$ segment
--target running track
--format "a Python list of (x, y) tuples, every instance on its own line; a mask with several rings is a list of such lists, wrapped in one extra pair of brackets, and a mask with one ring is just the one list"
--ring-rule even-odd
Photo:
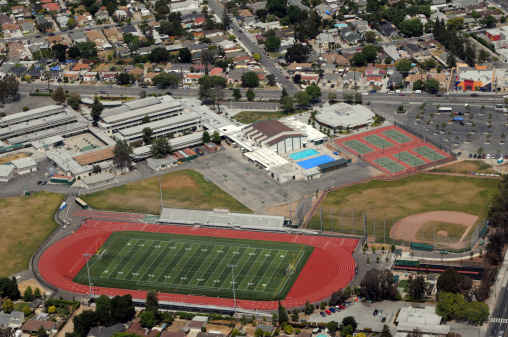
[[(89, 286), (72, 282), (73, 278), (86, 263), (83, 253), (94, 253), (96, 249), (96, 242), (105, 242), (113, 231), (139, 231), (235, 238), (244, 239), (300, 243), (315, 246), (314, 250), (290, 291), (287, 297), (282, 303), (287, 309), (303, 306), (308, 299), (310, 303), (319, 302), (329, 297), (332, 292), (346, 287), (355, 274), (355, 263), (352, 254), (359, 240), (354, 239), (337, 238), (256, 232), (203, 228), (110, 221), (92, 220), (87, 220), (77, 232), (55, 243), (44, 252), (39, 261), (38, 268), (41, 275), (49, 283), (63, 290), (83, 294), (88, 294)], [(234, 304), (232, 299), (164, 293), (159, 293), (159, 301), (180, 302), (233, 308)], [(97, 295), (104, 294), (112, 296), (129, 294), (138, 299), (145, 299), (147, 292), (141, 291), (100, 287), (93, 287), (93, 293)], [(237, 300), (237, 306), (244, 309), (255, 310), (276, 310), (279, 302), (273, 301), (257, 301)]]

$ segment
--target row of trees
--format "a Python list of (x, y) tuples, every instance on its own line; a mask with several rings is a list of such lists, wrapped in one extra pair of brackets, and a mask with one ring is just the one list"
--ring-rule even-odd
[(10, 99), (17, 97), (19, 88), (19, 83), (14, 76), (10, 76), (6, 78), (2, 80), (0, 80), (0, 101), (3, 105), (4, 104)]
[(488, 215), (490, 226), (492, 228), (488, 236), (488, 242), (486, 246), (486, 252), (485, 259), (490, 263), (497, 266), (503, 259), (504, 248), (508, 241), (508, 178), (506, 175), (500, 182), (498, 186), (498, 191), (490, 207)]
[(319, 100), (322, 95), (321, 89), (316, 85), (308, 85), (304, 91), (299, 91), (292, 97), (288, 94), (285, 88), (283, 88), (280, 100), (279, 101), (281, 107), (285, 112), (290, 113), (294, 111), (294, 103), (296, 102), (298, 105), (305, 106), (309, 105), (312, 102)]

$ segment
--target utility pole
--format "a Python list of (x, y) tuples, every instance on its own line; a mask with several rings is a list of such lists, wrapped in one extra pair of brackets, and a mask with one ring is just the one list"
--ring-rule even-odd
[(86, 259), (87, 265), (88, 279), (89, 287), (89, 291), (90, 297), (92, 294), (92, 287), (90, 279), (90, 275), (89, 264), (88, 265), (89, 260), (92, 256), (92, 254), (82, 254)]
[(289, 207), (289, 213), (290, 223), (292, 219), (291, 204), (290, 187), (289, 183), (290, 181), (288, 178), (288, 191)]

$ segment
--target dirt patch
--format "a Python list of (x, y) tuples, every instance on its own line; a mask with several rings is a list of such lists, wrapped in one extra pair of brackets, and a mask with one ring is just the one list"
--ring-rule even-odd
[(74, 326), (72, 318), (77, 315), (81, 313), (85, 310), (90, 310), (95, 311), (95, 307), (89, 307), (81, 305), (73, 314), (68, 320), (66, 324), (64, 326), (55, 336), (56, 337), (64, 337), (67, 332), (72, 333), (74, 330)]
[(6, 164), (14, 160), (15, 160), (27, 157), (30, 155), (27, 153), (16, 153), (18, 154), (14, 154), (3, 157), (0, 157), (0, 165)]
[[(395, 239), (416, 242), (422, 242), (422, 238), (421, 229), (423, 224), (435, 222), (461, 225), (467, 227), (461, 238), (456, 242), (450, 243), (456, 248), (462, 248), (462, 242), (467, 234), (474, 225), (478, 218), (477, 216), (461, 212), (451, 211), (433, 211), (414, 214), (397, 221), (390, 231), (390, 237)], [(430, 244), (434, 244), (433, 239), (425, 238), (425, 243)]]
[[(271, 215), (286, 216), (284, 217), (289, 218), (289, 203), (279, 205), (270, 207), (264, 213), (264, 214)], [(294, 220), (295, 218), (296, 212), (299, 202), (300, 201), (292, 201), (291, 204), (291, 215)]]
[(43, 294), (48, 290), (38, 283), (35, 279), (34, 279), (29, 279), (18, 284), (18, 287), (22, 295), (26, 289), (29, 285), (32, 289), (33, 290), (35, 290), (35, 288), (39, 288), (41, 292), (41, 294)]
[(181, 190), (183, 190), (197, 188), (197, 185), (193, 178), (187, 175), (182, 175), (180, 176), (169, 176), (160, 181), (162, 182), (161, 183), (162, 189)]
[(439, 231), (438, 230), (437, 235), (444, 236), (448, 236), (448, 233), (445, 231)]

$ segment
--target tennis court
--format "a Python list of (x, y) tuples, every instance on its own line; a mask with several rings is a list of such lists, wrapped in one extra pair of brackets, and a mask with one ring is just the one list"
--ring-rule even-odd
[(427, 146), (421, 146), (423, 147), (419, 147), (412, 149), (412, 151), (419, 154), (419, 155), (428, 159), (431, 161), (436, 161), (445, 158), (445, 156)]
[(359, 154), (363, 154), (375, 151), (371, 147), (359, 141), (359, 140), (354, 139), (343, 143), (345, 144), (344, 145), (351, 149), (352, 149), (358, 153)]
[(414, 140), (414, 139), (397, 130), (393, 129), (391, 129), (380, 133), (382, 133), (385, 136), (400, 144), (401, 144)]
[(371, 144), (372, 144), (378, 148), (380, 149), (384, 149), (389, 147), (394, 146), (394, 144), (376, 134), (372, 134), (364, 137), (361, 138)]
[(391, 155), (394, 157), (400, 160), (410, 166), (414, 167), (426, 164), (426, 162), (420, 158), (406, 151), (398, 153)]
[(378, 159), (373, 160), (377, 165), (381, 166), (387, 170), (391, 172), (397, 172), (407, 170), (407, 168), (391, 159), (387, 157), (383, 157)]
[(321, 155), (323, 156), (316, 157), (302, 161), (296, 163), (304, 169), (309, 169), (318, 166), (318, 165), (330, 162), (335, 161), (335, 159), (327, 155)]

